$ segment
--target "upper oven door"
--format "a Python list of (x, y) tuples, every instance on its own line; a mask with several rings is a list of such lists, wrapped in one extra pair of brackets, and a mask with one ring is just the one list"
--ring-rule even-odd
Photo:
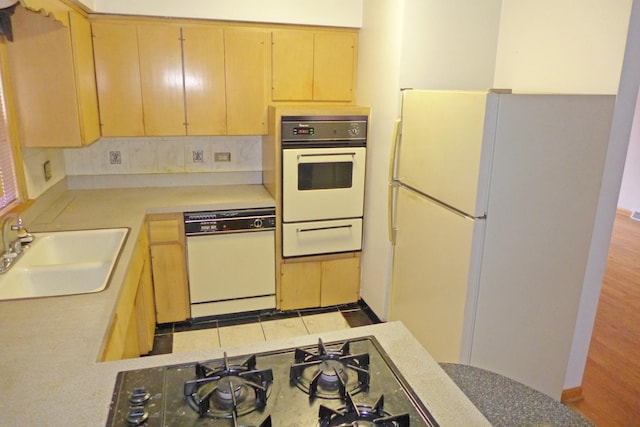
[(361, 217), (363, 212), (366, 151), (365, 147), (335, 147), (333, 148), (287, 148), (283, 150), (283, 221), (288, 222)]

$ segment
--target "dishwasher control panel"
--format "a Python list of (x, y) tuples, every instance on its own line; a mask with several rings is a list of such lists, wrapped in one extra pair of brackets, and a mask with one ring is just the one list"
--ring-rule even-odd
[(208, 211), (188, 212), (184, 213), (185, 236), (193, 235), (212, 234), (231, 232), (237, 232), (258, 231), (275, 228), (275, 208), (251, 208), (249, 209), (240, 209)]

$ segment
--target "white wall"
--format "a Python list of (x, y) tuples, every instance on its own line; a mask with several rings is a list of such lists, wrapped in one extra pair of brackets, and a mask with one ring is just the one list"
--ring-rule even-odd
[[(504, 0), (503, 5), (494, 86), (508, 87), (518, 91), (575, 93), (618, 93), (632, 0), (586, 0), (578, 3), (572, 0), (542, 0), (534, 2), (523, 0)], [(607, 256), (615, 206), (612, 200), (617, 200), (626, 147), (629, 139), (627, 126), (629, 111), (633, 112), (636, 98), (632, 88), (620, 86), (611, 138), (605, 168), (581, 299), (564, 388), (568, 389), (581, 385)], [(628, 57), (627, 68), (634, 66)]]
[(365, 201), (361, 291), (361, 296), (378, 316), (383, 319), (387, 318), (391, 248), (387, 234), (387, 175), (390, 145), (392, 137), (392, 125), (398, 114), (401, 25), (403, 3), (396, 0), (365, 0), (363, 18), (363, 27), (360, 32), (359, 43), (357, 103), (371, 107), (371, 112), (367, 154), (366, 196)]
[[(93, 8), (96, 12), (105, 13), (148, 15), (155, 16), (188, 17), (210, 19), (257, 22), (286, 23), (313, 25), (350, 27), (360, 27), (362, 20), (362, 0), (272, 0), (267, 2), (259, 0), (157, 0), (93, 0)], [(90, 0), (81, 0), (88, 4)]]
[(583, 0), (579, 2), (572, 0), (503, 0), (494, 86), (513, 89), (519, 91), (574, 93), (598, 93), (613, 94), (617, 92), (631, 5), (631, 0)]
[(640, 211), (640, 107), (640, 97), (636, 104), (636, 112), (631, 133), (624, 171), (618, 203), (618, 207), (631, 211)]
[(493, 78), (501, 0), (474, 2), (455, 0), (444, 2), (437, 0), (364, 0), (363, 23), (359, 38), (358, 84), (356, 96), (357, 104), (370, 106), (372, 111), (368, 144), (367, 176), (364, 227), (365, 238), (363, 251), (361, 296), (379, 317), (387, 319), (391, 249), (388, 238), (387, 207), (388, 173), (393, 124), (399, 113), (400, 87), (483, 89), (490, 87)]
[(89, 9), (94, 10), (95, 8), (94, 4), (94, 0), (77, 0), (78, 2), (83, 4), (89, 8)]
[(586, 274), (570, 358), (565, 381), (565, 389), (581, 386), (600, 293), (606, 265), (611, 235), (629, 141), (634, 118), (637, 113), (636, 106), (640, 81), (640, 0), (633, 0), (633, 7), (630, 18), (624, 58), (609, 144), (601, 188), (599, 201)]
[(480, 2), (465, 0), (406, 0), (404, 8), (402, 35), (402, 50), (400, 76), (400, 84), (402, 88), (433, 89), (486, 89), (492, 87), (500, 21), (500, 6), (503, 0), (485, 0)]
[[(27, 194), (29, 199), (35, 199), (64, 178), (66, 174), (66, 172), (63, 150), (58, 148), (21, 148), (27, 188)], [(46, 161), (50, 161), (52, 176), (49, 181), (45, 181), (44, 168), (43, 166)]]

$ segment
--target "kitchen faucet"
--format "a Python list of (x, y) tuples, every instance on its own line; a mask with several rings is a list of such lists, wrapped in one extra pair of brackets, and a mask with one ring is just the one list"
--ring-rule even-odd
[[(6, 272), (22, 253), (22, 245), (23, 241), (33, 241), (33, 236), (27, 232), (23, 225), (21, 217), (15, 214), (7, 214), (2, 221), (2, 237), (3, 249), (2, 258), (0, 264), (0, 273)], [(16, 231), (16, 240), (7, 239), (7, 231), (9, 230)], [(11, 225), (8, 230), (7, 227), (11, 221), (15, 221), (15, 225)]]

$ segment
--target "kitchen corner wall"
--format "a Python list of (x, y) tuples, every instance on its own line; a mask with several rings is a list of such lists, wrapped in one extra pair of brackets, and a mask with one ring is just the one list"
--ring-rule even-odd
[[(22, 148), (22, 153), (28, 196), (29, 199), (35, 199), (41, 195), (46, 191), (65, 178), (66, 174), (63, 150), (58, 148)], [(50, 162), (50, 168), (52, 175), (50, 180), (45, 180), (44, 165), (46, 161)]]

